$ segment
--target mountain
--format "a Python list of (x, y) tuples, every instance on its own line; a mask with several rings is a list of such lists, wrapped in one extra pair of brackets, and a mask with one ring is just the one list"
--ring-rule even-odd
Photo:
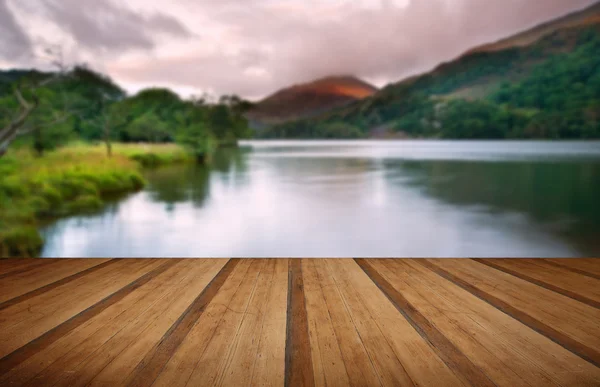
[(545, 36), (562, 29), (574, 27), (580, 27), (586, 25), (591, 25), (600, 22), (600, 3), (596, 3), (590, 7), (584, 9), (567, 15), (558, 19), (553, 20), (505, 39), (478, 47), (471, 50), (466, 54), (477, 52), (490, 52), (503, 50), (508, 48), (528, 46), (534, 43)]
[(377, 88), (361, 80), (351, 76), (333, 76), (316, 80), (309, 83), (296, 85), (279, 91), (259, 102), (246, 114), (247, 118), (256, 125), (266, 125), (285, 122), (298, 119), (310, 117), (370, 96), (376, 92)]
[(308, 118), (277, 124), (261, 132), (261, 136), (267, 138), (328, 138), (341, 133), (348, 137), (426, 137), (449, 138), (600, 138), (600, 2), (590, 7), (497, 42), (472, 49), (453, 61), (441, 64), (430, 72), (389, 85), (370, 96)]

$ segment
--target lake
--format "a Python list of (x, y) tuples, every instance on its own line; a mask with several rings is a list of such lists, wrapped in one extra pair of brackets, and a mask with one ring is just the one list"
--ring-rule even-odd
[(600, 142), (474, 141), (247, 141), (238, 149), (226, 149), (216, 155), (210, 168), (188, 165), (162, 168), (147, 172), (148, 185), (145, 190), (109, 204), (100, 213), (61, 219), (42, 229), (46, 242), (42, 255), (46, 257), (443, 257), (561, 257), (600, 256)]

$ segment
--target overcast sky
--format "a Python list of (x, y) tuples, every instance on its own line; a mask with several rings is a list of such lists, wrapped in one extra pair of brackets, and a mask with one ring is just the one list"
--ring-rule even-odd
[(88, 63), (90, 67), (108, 74), (131, 93), (148, 86), (170, 87), (184, 96), (205, 91), (221, 95), (233, 93), (252, 99), (260, 98), (282, 87), (330, 75), (355, 75), (380, 86), (429, 69), (440, 62), (453, 58), (476, 45), (490, 42), (591, 4), (597, 0), (0, 0), (0, 68), (49, 66), (41, 54), (46, 46), (60, 45), (68, 63)]

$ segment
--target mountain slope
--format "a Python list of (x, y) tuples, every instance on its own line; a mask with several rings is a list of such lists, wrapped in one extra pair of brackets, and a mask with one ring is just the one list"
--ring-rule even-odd
[(522, 47), (531, 45), (545, 36), (562, 29), (573, 27), (579, 27), (594, 24), (600, 22), (600, 2), (587, 8), (567, 15), (558, 19), (550, 21), (505, 39), (504, 39), (472, 49), (467, 54), (478, 52), (493, 52), (515, 47)]
[[(328, 137), (330, 126), (344, 124), (348, 133), (361, 132), (363, 137), (385, 134), (416, 137), (489, 138), (555, 137), (562, 138), (600, 137), (599, 115), (600, 93), (600, 2), (593, 6), (494, 44), (477, 48), (453, 61), (441, 64), (431, 72), (389, 85), (372, 96), (308, 119), (278, 125), (263, 133), (263, 137)], [(489, 131), (485, 129), (497, 120), (504, 120), (501, 125)], [(470, 125), (475, 129), (462, 131), (461, 127)], [(547, 127), (557, 125), (556, 131)]]
[(247, 115), (250, 120), (262, 124), (270, 124), (286, 122), (291, 120), (309, 117), (322, 113), (345, 104), (371, 96), (377, 91), (375, 87), (359, 79), (349, 76), (339, 76), (320, 79), (309, 83), (297, 85), (281, 90), (259, 102)]

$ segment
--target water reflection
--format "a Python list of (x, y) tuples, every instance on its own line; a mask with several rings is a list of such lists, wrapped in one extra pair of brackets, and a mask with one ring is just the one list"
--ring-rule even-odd
[(108, 207), (102, 214), (61, 220), (44, 230), (47, 241), (43, 256), (322, 256), (578, 256), (600, 254), (600, 207), (600, 147), (598, 143), (390, 142), (360, 142), (253, 142), (250, 148), (224, 150), (215, 156), (212, 167), (182, 166), (158, 169), (147, 173), (149, 184), (146, 190)]
[(491, 213), (499, 213), (514, 212), (523, 214), (548, 231), (557, 233), (570, 239), (590, 254), (600, 254), (599, 243), (594, 241), (600, 236), (600, 202), (597, 197), (600, 192), (600, 164), (593, 162), (511, 162), (468, 162), (452, 161), (446, 162), (390, 161), (385, 163), (390, 179), (394, 181), (394, 176), (399, 177), (399, 184), (413, 186), (419, 189), (425, 194), (453, 205), (470, 207), (479, 206)]

